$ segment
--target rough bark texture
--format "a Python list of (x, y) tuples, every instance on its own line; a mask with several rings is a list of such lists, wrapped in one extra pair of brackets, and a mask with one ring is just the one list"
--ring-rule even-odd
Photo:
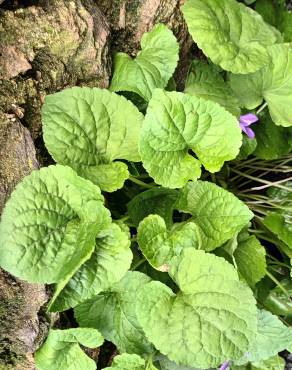
[[(45, 323), (42, 325), (39, 319), (38, 313), (41, 307), (46, 301), (46, 294), (44, 285), (26, 283), (13, 277), (0, 269), (0, 369), (33, 369), (33, 364), (31, 352), (37, 347), (37, 337), (46, 327)], [(2, 115), (0, 122), (0, 208), (0, 215), (7, 199), (17, 183), (34, 169), (38, 168), (34, 145), (30, 133), (13, 115)]]
[[(177, 69), (176, 76), (179, 86), (182, 86), (191, 51), (191, 41), (179, 10), (180, 0), (4, 0), (0, 0), (0, 213), (13, 188), (23, 177), (39, 166), (37, 157), (41, 165), (47, 164), (49, 157), (44, 148), (41, 137), (41, 121), (40, 110), (46, 95), (74, 85), (107, 87), (111, 76), (112, 56), (115, 51), (125, 51), (135, 55), (139, 49), (140, 40), (143, 33), (150, 30), (154, 24), (161, 22), (166, 23), (173, 30), (181, 45), (182, 62)], [(26, 283), (16, 279), (4, 271), (0, 272), (0, 369), (35, 369), (32, 354), (46, 335), (47, 325), (39, 311), (47, 298), (44, 286)]]

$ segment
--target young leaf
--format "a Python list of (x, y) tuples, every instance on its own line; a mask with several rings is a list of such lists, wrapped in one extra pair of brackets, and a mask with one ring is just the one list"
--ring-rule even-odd
[[(167, 92), (157, 89), (154, 93), (147, 110), (140, 137), (139, 149), (144, 167), (158, 184), (171, 188), (181, 187), (185, 185), (188, 180), (196, 180), (200, 175), (200, 162), (211, 172), (219, 171), (226, 160), (234, 159), (238, 153), (241, 145), (241, 132), (237, 119), (222, 107), (216, 103), (192, 96), (176, 92)], [(189, 149), (193, 150), (199, 159), (195, 158), (189, 153)]]
[(252, 293), (247, 286), (239, 282), (236, 270), (227, 262), (223, 259), (205, 252), (188, 248), (183, 251), (182, 256), (175, 258), (175, 262), (170, 271), (171, 275), (180, 288), (180, 292), (176, 295), (166, 286), (160, 282), (154, 281), (147, 284), (139, 291), (137, 309), (138, 319), (146, 335), (159, 351), (178, 364), (187, 366), (205, 368), (218, 366), (227, 359), (239, 359), (249, 347), (256, 331), (256, 307)]
[(158, 187), (152, 189), (147, 190), (139, 194), (130, 201), (127, 205), (129, 215), (134, 225), (138, 226), (140, 222), (147, 216), (151, 214), (157, 214), (162, 217), (163, 217), (167, 226), (172, 226), (172, 217), (174, 206), (178, 196), (178, 192), (175, 190)]
[(263, 21), (262, 17), (250, 8), (234, 0), (187, 0), (183, 6), (182, 11), (190, 32), (194, 40), (207, 57), (211, 59), (213, 63), (218, 64), (225, 70), (243, 74), (255, 72), (264, 66), (268, 61), (267, 46), (275, 44), (278, 40), (280, 36), (279, 32), (274, 29)]
[(114, 72), (110, 87), (110, 91), (130, 91), (136, 93), (142, 97), (147, 101), (151, 100), (152, 93), (155, 88), (165, 88), (175, 69), (178, 61), (179, 46), (175, 37), (171, 31), (163, 24), (158, 24), (149, 32), (144, 34), (141, 40), (141, 46), (142, 50), (138, 53), (135, 59), (124, 53), (117, 53), (114, 62)]
[(290, 104), (292, 97), (292, 50), (290, 44), (278, 44), (268, 48), (270, 60), (266, 66), (257, 72), (249, 75), (230, 75), (230, 83), (232, 88), (243, 106), (249, 109), (255, 109), (264, 99), (268, 104), (270, 115), (275, 124), (286, 127), (292, 126), (292, 105)]
[(112, 287), (106, 292), (101, 293), (92, 299), (82, 303), (74, 309), (76, 319), (81, 326), (91, 327), (95, 327), (102, 333), (105, 338), (115, 344), (120, 352), (134, 353), (143, 355), (153, 353), (154, 349), (152, 345), (147, 340), (136, 316), (136, 312), (137, 294), (142, 287), (148, 284), (151, 280), (147, 275), (137, 272), (127, 272), (123, 279)]
[(206, 99), (207, 100), (211, 100), (223, 106), (224, 108), (237, 117), (239, 117), (240, 113), (239, 102), (229, 85), (225, 81), (216, 68), (212, 65), (204, 63), (198, 60), (192, 61), (192, 64), (185, 85), (185, 93)]
[(190, 182), (182, 189), (176, 205), (176, 209), (193, 215), (192, 220), (201, 228), (202, 248), (208, 251), (215, 249), (231, 238), (243, 228), (251, 219), (253, 215), (246, 205), (237, 198), (231, 193), (212, 183), (200, 181), (195, 182)]
[(104, 340), (100, 333), (96, 329), (88, 328), (72, 328), (74, 329), (60, 330), (50, 330), (48, 337), (42, 347), (35, 353), (35, 361), (38, 370), (50, 370), (54, 369), (63, 370), (96, 370), (96, 363), (85, 354), (80, 348), (79, 343), (86, 347), (93, 348), (101, 346)]
[(157, 369), (154, 365), (150, 363), (146, 363), (144, 359), (139, 356), (135, 354), (125, 354), (127, 353), (114, 357), (113, 362), (111, 367), (108, 367), (103, 370), (107, 370), (112, 369), (121, 370), (157, 370)]
[(257, 146), (253, 154), (260, 159), (269, 160), (280, 158), (289, 153), (291, 145), (288, 135), (288, 131), (292, 129), (280, 127), (275, 125), (268, 114), (264, 114), (260, 119), (260, 123), (253, 126), (257, 140)]
[(201, 243), (199, 227), (195, 223), (191, 222), (179, 225), (175, 225), (170, 231), (167, 230), (165, 222), (159, 215), (148, 215), (140, 224), (138, 230), (138, 236), (137, 238), (139, 246), (143, 254), (151, 265), (155, 268), (161, 271), (168, 271), (170, 262), (173, 257), (180, 254), (183, 248), (195, 248), (197, 249), (201, 247)]
[(103, 198), (98, 187), (77, 175), (71, 168), (58, 165), (35, 171), (24, 179), (16, 188), (9, 199), (3, 212), (0, 227), (0, 255), (1, 267), (19, 278), (32, 282), (47, 283), (53, 283), (61, 281), (66, 282), (90, 256), (94, 248), (95, 238), (99, 232), (108, 227), (111, 221), (109, 211), (103, 206)]
[(109, 91), (96, 88), (85, 88), (75, 87), (46, 97), (42, 112), (44, 139), (47, 148), (56, 162), (70, 166), (81, 176), (86, 178), (99, 185), (102, 190), (109, 191), (114, 191), (122, 187), (129, 174), (125, 163), (112, 161), (119, 159), (123, 159), (131, 161), (140, 161), (138, 150), (138, 140), (143, 116), (134, 105), (123, 97)]
[(50, 307), (50, 311), (63, 311), (93, 297), (99, 293), (108, 289), (122, 278), (130, 267), (132, 259), (132, 253), (130, 249), (130, 241), (128, 233), (123, 231), (117, 224), (111, 224), (109, 228), (97, 236), (95, 249), (91, 256), (81, 267), (70, 280), (63, 290)]
[(238, 245), (234, 253), (234, 256), (238, 270), (240, 274), (246, 281), (250, 287), (254, 287), (256, 283), (264, 277), (266, 273), (266, 255), (265, 248), (263, 247), (255, 236), (251, 236), (246, 239), (239, 241)]
[(284, 325), (277, 317), (273, 315), (269, 312), (264, 310), (258, 310), (258, 331), (255, 339), (249, 351), (238, 362), (238, 364), (243, 364), (249, 361), (252, 362), (259, 362), (268, 359), (289, 347), (292, 343), (292, 329)]

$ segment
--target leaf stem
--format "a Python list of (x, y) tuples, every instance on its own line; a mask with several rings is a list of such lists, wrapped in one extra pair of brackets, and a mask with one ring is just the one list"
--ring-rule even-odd
[(258, 110), (256, 112), (256, 116), (258, 114), (266, 108), (268, 104), (267, 102), (263, 102), (265, 103), (261, 105), (263, 106), (260, 106)]
[(283, 292), (287, 297), (288, 298), (290, 299), (290, 296), (288, 292), (278, 280), (267, 270), (266, 269), (266, 274)]
[(127, 179), (138, 185), (142, 187), (150, 189), (154, 187), (156, 185), (152, 184), (148, 184), (132, 176), (131, 176)]
[(145, 262), (146, 262), (146, 258), (141, 258), (135, 265), (131, 267), (131, 270), (135, 270), (141, 265)]

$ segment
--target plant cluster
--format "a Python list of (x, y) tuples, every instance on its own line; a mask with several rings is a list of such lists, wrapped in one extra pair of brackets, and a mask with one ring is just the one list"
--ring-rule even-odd
[(135, 58), (119, 52), (115, 57), (113, 78), (109, 89), (73, 87), (46, 97), (42, 111), (44, 143), (56, 164), (33, 172), (16, 187), (5, 207), (0, 224), (0, 266), (16, 276), (32, 283), (55, 284), (53, 296), (48, 306), (48, 312), (72, 311), (79, 326), (61, 330), (51, 328), (47, 339), (34, 356), (38, 370), (95, 370), (97, 365), (79, 346), (93, 348), (101, 346), (105, 339), (115, 345), (118, 352), (109, 369), (164, 370), (227, 369), (284, 369), (283, 360), (277, 353), (292, 349), (292, 330), (289, 326), (292, 315), (290, 265), (292, 254), (292, 182), (286, 178), (291, 169), (292, 125), (292, 17), (281, 1), (257, 0), (255, 10), (235, 0), (187, 0), (181, 8), (190, 33), (205, 56), (192, 62), (183, 92), (177, 92), (172, 76), (179, 60), (179, 44), (166, 25), (158, 24), (141, 38), (141, 50)]

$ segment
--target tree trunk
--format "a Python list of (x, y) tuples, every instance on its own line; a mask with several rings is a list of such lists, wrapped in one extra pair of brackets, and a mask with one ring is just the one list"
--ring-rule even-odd
[[(175, 74), (181, 87), (188, 66), (191, 43), (179, 9), (180, 0), (44, 0), (32, 1), (0, 0), (0, 193), (0, 213), (13, 188), (24, 176), (40, 166), (47, 165), (51, 160), (43, 145), (41, 134), (42, 129), (40, 111), (46, 95), (70, 86), (79, 85), (107, 87), (111, 76), (112, 56), (115, 51), (125, 51), (133, 55), (138, 52), (141, 36), (159, 22), (166, 23), (173, 30), (181, 45), (182, 63)], [(34, 369), (33, 353), (47, 333), (47, 325), (41, 307), (47, 300), (45, 286), (38, 284), (29, 284), (13, 277), (4, 271), (0, 271), (0, 369)]]

